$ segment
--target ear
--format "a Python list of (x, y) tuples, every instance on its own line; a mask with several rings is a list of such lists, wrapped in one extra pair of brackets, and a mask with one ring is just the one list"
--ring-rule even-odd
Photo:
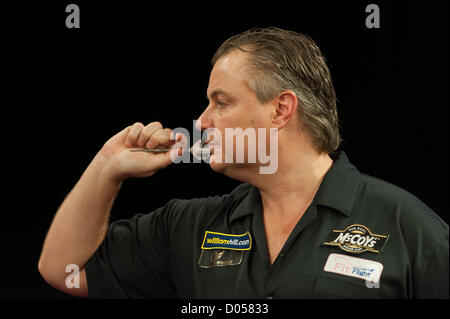
[(274, 100), (275, 106), (274, 112), (272, 116), (272, 125), (280, 129), (287, 125), (291, 119), (295, 116), (297, 110), (298, 102), (297, 98), (294, 92), (289, 90), (287, 90), (280, 93)]

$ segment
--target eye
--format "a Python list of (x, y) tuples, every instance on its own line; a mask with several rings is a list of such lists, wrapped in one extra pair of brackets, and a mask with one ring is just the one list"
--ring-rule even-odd
[(217, 101), (217, 105), (219, 108), (224, 107), (228, 105), (227, 103), (221, 101)]

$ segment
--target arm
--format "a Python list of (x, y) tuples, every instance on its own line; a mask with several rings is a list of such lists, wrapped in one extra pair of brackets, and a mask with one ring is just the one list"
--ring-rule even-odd
[[(138, 147), (152, 147), (169, 146), (172, 142), (169, 129), (162, 129), (161, 123), (155, 122), (145, 127), (140, 123), (128, 127), (110, 139), (95, 157), (72, 190), (65, 199), (56, 213), (45, 240), (38, 265), (39, 271), (45, 280), (52, 286), (67, 293), (78, 296), (88, 296), (88, 290), (84, 265), (95, 252), (105, 237), (108, 226), (109, 213), (123, 181), (130, 177), (145, 177), (153, 175), (156, 171), (169, 165), (171, 161), (169, 152), (162, 154), (153, 154), (138, 152), (129, 152), (129, 148)], [(65, 282), (68, 275), (65, 271), (68, 264), (78, 265), (80, 269), (80, 288), (67, 288)]]

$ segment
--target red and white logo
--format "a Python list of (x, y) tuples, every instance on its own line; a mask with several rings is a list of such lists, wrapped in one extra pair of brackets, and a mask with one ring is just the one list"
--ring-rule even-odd
[(381, 263), (368, 259), (359, 258), (341, 254), (332, 253), (330, 254), (324, 267), (324, 271), (330, 272), (362, 279), (370, 282), (377, 283), (379, 282), (383, 268), (383, 266)]

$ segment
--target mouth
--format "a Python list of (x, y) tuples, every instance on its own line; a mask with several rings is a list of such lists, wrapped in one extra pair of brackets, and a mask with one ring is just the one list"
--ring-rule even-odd
[(206, 140), (201, 140), (200, 143), (200, 148), (204, 148), (207, 147), (208, 141)]
[(191, 148), (191, 153), (198, 159), (208, 159), (211, 155), (212, 154), (211, 147), (209, 147), (208, 142), (207, 140), (198, 140)]
[(215, 148), (220, 146), (220, 144), (216, 142), (207, 142), (209, 143), (205, 143), (205, 148), (207, 147), (209, 150), (211, 155), (215, 154), (214, 153), (214, 150)]

